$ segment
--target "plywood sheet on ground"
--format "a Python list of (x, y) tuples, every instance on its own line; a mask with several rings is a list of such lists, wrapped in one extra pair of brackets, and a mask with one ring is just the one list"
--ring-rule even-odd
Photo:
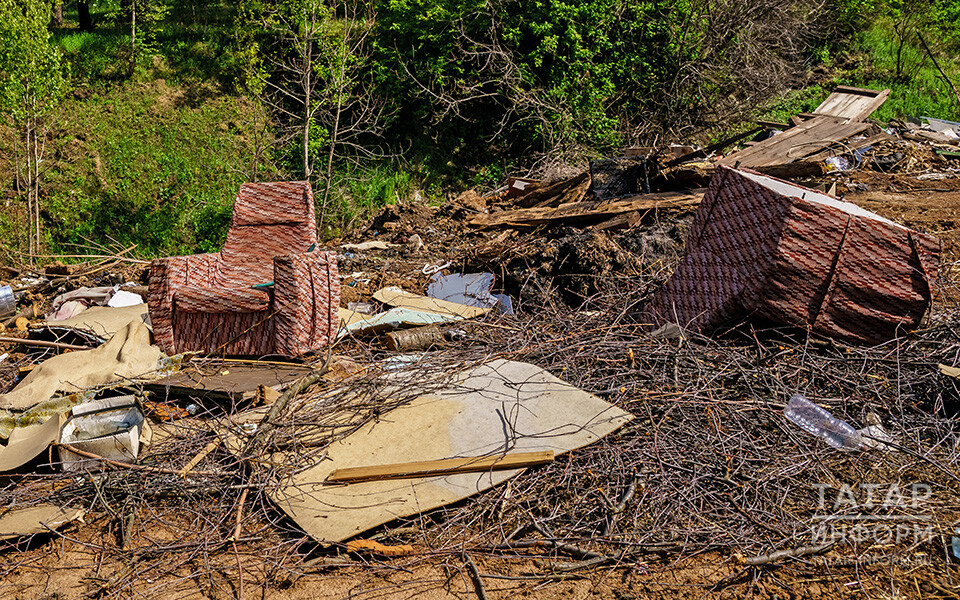
[(274, 501), (310, 535), (320, 541), (339, 542), (386, 522), (456, 502), (498, 484), (520, 473), (521, 469), (336, 485), (324, 483), (329, 474), (339, 468), (461, 457), (488, 456), (508, 452), (553, 451), (558, 455), (597, 441), (633, 418), (630, 414), (555, 377), (531, 364), (498, 360), (462, 373), (447, 390), (423, 395), (407, 405), (391, 411), (331, 446), (321, 462), (291, 477), (287, 485), (271, 494)]
[(256, 362), (214, 361), (192, 362), (184, 366), (181, 371), (168, 377), (145, 384), (143, 388), (157, 393), (161, 399), (169, 395), (181, 395), (239, 400), (255, 393), (261, 385), (279, 390), (288, 383), (304, 377), (312, 372), (312, 368), (305, 365)]

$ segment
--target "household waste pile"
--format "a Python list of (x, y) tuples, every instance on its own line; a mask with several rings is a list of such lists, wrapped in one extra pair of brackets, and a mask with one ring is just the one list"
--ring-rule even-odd
[[(125, 249), (95, 263), (5, 270), (19, 308), (4, 332), (0, 413), (2, 487), (0, 594), (23, 597), (279, 597), (290, 594), (412, 597), (418, 594), (555, 596), (562, 591), (594, 592), (602, 597), (773, 597), (840, 596), (950, 597), (960, 583), (952, 542), (960, 515), (957, 411), (960, 346), (953, 272), (960, 188), (949, 159), (908, 136), (890, 142), (915, 162), (862, 161), (852, 168), (797, 176), (790, 185), (863, 204), (898, 230), (943, 243), (937, 272), (908, 286), (927, 309), (880, 339), (858, 340), (821, 328), (816, 318), (777, 319), (773, 312), (733, 311), (710, 323), (650, 318), (651, 302), (691, 256), (683, 250), (702, 197), (715, 198), (722, 181), (705, 190), (664, 183), (677, 154), (668, 148), (597, 165), (573, 178), (552, 182), (512, 179), (491, 195), (471, 191), (444, 205), (404, 204), (388, 207), (347, 239), (334, 241), (342, 280), (341, 333), (328, 358), (164, 356), (151, 343), (145, 305), (88, 307), (52, 322), (42, 316), (72, 300), (57, 296), (91, 286), (144, 294), (146, 267)], [(920, 215), (932, 192), (939, 196), (930, 221)], [(916, 265), (913, 254), (888, 259)]]

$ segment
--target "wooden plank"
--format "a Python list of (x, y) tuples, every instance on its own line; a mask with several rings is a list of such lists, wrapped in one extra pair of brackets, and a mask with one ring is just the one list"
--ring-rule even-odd
[(815, 109), (814, 114), (838, 117), (859, 121), (865, 119), (884, 103), (889, 96), (891, 90), (887, 89), (881, 91), (839, 86)]
[(469, 225), (475, 227), (514, 226), (519, 227), (544, 225), (560, 221), (568, 223), (604, 220), (623, 213), (648, 210), (692, 207), (698, 205), (705, 190), (701, 189), (687, 192), (666, 192), (633, 196), (607, 202), (585, 201), (562, 205), (556, 208), (529, 208), (477, 216), (468, 221)]
[(754, 146), (730, 155), (721, 160), (721, 164), (735, 164), (739, 162), (742, 167), (756, 168), (783, 164), (803, 159), (822, 150), (826, 147), (845, 140), (873, 126), (869, 123), (857, 122), (847, 122), (839, 118), (827, 116), (819, 116), (780, 134), (767, 139)]
[(866, 147), (882, 142), (897, 139), (895, 136), (882, 132), (864, 138), (859, 140), (847, 140), (836, 146), (838, 147), (829, 147), (818, 153), (807, 157), (806, 160), (823, 160), (830, 156), (841, 154), (847, 154)]
[(642, 220), (642, 214), (639, 210), (614, 216), (607, 220), (588, 227), (589, 230), (606, 231), (632, 227)]
[(705, 157), (712, 153), (723, 149), (743, 139), (756, 134), (764, 129), (761, 127), (757, 127), (717, 142), (705, 148), (688, 153), (678, 157), (666, 163), (666, 167), (671, 167), (696, 158)]
[(815, 118), (799, 124), (794, 127), (760, 142), (756, 145), (727, 156), (719, 161), (722, 164), (732, 165), (740, 162), (742, 166), (752, 168), (767, 164), (777, 164), (788, 162), (787, 152), (792, 145), (795, 138), (805, 135), (808, 131), (822, 126), (826, 123), (830, 126), (840, 126), (842, 120), (824, 116)]
[(757, 119), (756, 123), (761, 126), (767, 128), (784, 130), (789, 128), (794, 124), (790, 123), (780, 123), (772, 121)]
[(443, 459), (400, 463), (372, 466), (343, 468), (334, 470), (325, 480), (331, 483), (348, 483), (388, 479), (430, 477), (443, 475), (500, 470), (519, 469), (551, 463), (554, 459), (554, 451), (520, 452), (502, 455)]
[(838, 85), (833, 90), (833, 92), (837, 93), (856, 94), (875, 97), (882, 93), (883, 91), (864, 88), (857, 88), (855, 87)]

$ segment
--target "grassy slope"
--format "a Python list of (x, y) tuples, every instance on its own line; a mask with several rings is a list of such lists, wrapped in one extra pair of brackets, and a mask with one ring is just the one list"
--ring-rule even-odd
[[(212, 250), (220, 247), (229, 219), (232, 201), (240, 184), (249, 178), (259, 146), (269, 139), (262, 110), (248, 99), (227, 94), (213, 84), (169, 67), (164, 58), (145, 58), (131, 74), (126, 35), (103, 27), (93, 33), (63, 32), (56, 37), (71, 65), (74, 90), (54, 119), (42, 181), (43, 221), (47, 251), (72, 253), (107, 245), (138, 245), (137, 255), (150, 256)], [(11, 200), (0, 206), (0, 230), (7, 249), (25, 246), (22, 202), (9, 184), (6, 196)], [(13, 131), (4, 129), (0, 133), (0, 169), (5, 181), (13, 182)], [(269, 178), (270, 174), (259, 161), (259, 176)]]
[[(891, 88), (891, 95), (885, 104), (871, 116), (876, 120), (885, 123), (893, 119), (905, 119), (909, 117), (933, 117), (960, 122), (960, 108), (950, 88), (940, 75), (930, 58), (915, 38), (905, 45), (901, 59), (903, 73), (899, 79), (896, 74), (897, 41), (889, 21), (881, 19), (861, 35), (856, 53), (844, 66), (837, 68), (831, 81), (788, 93), (764, 113), (763, 118), (784, 121), (791, 115), (812, 110), (825, 99), (834, 85), (847, 85), (872, 89)], [(960, 66), (949, 47), (928, 38), (937, 59), (956, 86), (960, 86)]]

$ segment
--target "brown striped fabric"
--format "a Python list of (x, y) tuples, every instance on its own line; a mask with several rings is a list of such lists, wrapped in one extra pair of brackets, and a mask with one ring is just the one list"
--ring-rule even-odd
[(705, 333), (740, 321), (752, 315), (855, 342), (883, 343), (916, 327), (928, 309), (935, 291), (940, 249), (937, 238), (919, 233), (825, 194), (744, 169), (736, 170), (720, 165), (697, 212), (687, 240), (686, 255), (680, 266), (645, 308), (641, 317), (656, 325), (673, 322)]
[[(243, 183), (235, 202), (232, 221), (224, 247), (220, 253), (156, 259), (152, 262), (148, 302), (156, 340), (164, 352), (171, 354), (187, 351), (240, 355), (280, 354), (294, 356), (321, 349), (334, 339), (338, 325), (337, 311), (340, 293), (336, 254), (331, 252), (306, 252), (317, 242), (313, 195), (308, 182)], [(272, 286), (252, 287), (272, 282)]]

